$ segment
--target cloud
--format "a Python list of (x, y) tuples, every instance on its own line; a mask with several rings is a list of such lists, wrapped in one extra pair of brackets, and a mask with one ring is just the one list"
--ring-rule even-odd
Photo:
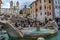
[(23, 1), (19, 1), (20, 3), (20, 7), (19, 5), (20, 9), (24, 8), (24, 5), (27, 5), (28, 8), (30, 4), (34, 1), (36, 0), (21, 0)]
[(8, 3), (6, 3), (2, 5), (2, 8), (10, 8), (10, 4)]
[[(25, 6), (23, 5), (27, 5), (28, 8), (30, 4), (34, 1), (36, 0), (11, 0), (15, 3), (18, 1), (19, 1), (19, 5), (20, 3), (19, 8), (21, 9)], [(2, 3), (2, 8), (9, 8), (10, 6), (9, 2), (10, 4), (10, 0), (2, 0), (3, 4)]]
[(10, 3), (9, 5), (10, 1), (8, 0), (2, 0), (2, 8), (10, 8)]

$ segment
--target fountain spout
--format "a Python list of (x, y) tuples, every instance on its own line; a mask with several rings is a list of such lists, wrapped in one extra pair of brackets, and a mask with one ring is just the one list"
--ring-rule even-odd
[(38, 25), (36, 29), (38, 31), (40, 31), (40, 27)]
[(36, 31), (40, 31), (40, 27), (38, 22), (37, 24)]

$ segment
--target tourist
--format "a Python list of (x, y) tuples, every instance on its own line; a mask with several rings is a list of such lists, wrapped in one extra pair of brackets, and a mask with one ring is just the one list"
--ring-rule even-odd
[(30, 25), (32, 28), (32, 22), (30, 20)]
[(18, 27), (18, 25), (19, 24), (15, 23), (15, 27)]
[(23, 27), (27, 27), (26, 26), (25, 22)]
[(46, 25), (44, 24), (46, 23), (42, 22), (42, 26)]

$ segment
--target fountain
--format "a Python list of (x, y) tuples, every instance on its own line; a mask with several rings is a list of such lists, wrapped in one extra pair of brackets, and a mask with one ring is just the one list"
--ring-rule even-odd
[[(55, 22), (56, 26), (51, 26), (55, 28), (52, 29), (41, 27), (38, 25), (40, 24), (36, 22), (36, 27), (33, 27), (29, 29), (23, 29), (19, 30), (25, 35), (23, 36), (27, 36), (38, 37), (36, 36), (40, 37), (44, 36), (42, 37), (54, 34), (58, 31), (57, 24)], [(47, 25), (46, 27), (48, 27)], [(49, 24), (49, 26), (50, 26), (50, 25)]]
[[(38, 37), (36, 36), (41, 37), (42, 37), (54, 34), (56, 33), (58, 29), (57, 28), (53, 29), (43, 28), (45, 27), (36, 26), (38, 27), (33, 27), (29, 29), (22, 29), (21, 31), (24, 35), (25, 36), (29, 36), (32, 37), (30, 36), (34, 37)], [(37, 22), (37, 24), (38, 24), (38, 23)]]
[(23, 35), (35, 36), (41, 36), (53, 34), (56, 32), (53, 30), (48, 29), (40, 28), (40, 31), (36, 31), (36, 28), (32, 28), (28, 30), (28, 29), (23, 30), (25, 29), (20, 30), (25, 34)]
[(36, 31), (40, 31), (40, 27), (38, 22), (37, 24)]

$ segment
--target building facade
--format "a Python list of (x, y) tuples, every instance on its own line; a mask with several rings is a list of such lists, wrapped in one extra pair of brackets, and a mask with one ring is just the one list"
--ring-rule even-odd
[(35, 8), (36, 10), (35, 6), (35, 2), (37, 1), (35, 1), (31, 3), (30, 6), (30, 15), (31, 19), (35, 19), (35, 15), (36, 17), (35, 12)]
[(60, 21), (60, 0), (53, 0), (53, 5), (54, 13), (54, 17), (57, 22)]
[(30, 13), (30, 8), (27, 8), (26, 4), (22, 10), (23, 12), (23, 16), (26, 17), (28, 13), (29, 15)]
[(1, 9), (1, 14), (12, 14), (16, 15), (19, 14), (19, 2), (17, 0), (16, 5), (14, 4), (13, 6), (13, 1), (10, 1), (10, 8), (1, 8), (0, 11)]
[(37, 0), (31, 4), (30, 7), (30, 13), (32, 16), (33, 14), (32, 19), (35, 19), (35, 17), (38, 21), (45, 22), (46, 18), (47, 20), (52, 19), (53, 19), (52, 6), (52, 0)]

